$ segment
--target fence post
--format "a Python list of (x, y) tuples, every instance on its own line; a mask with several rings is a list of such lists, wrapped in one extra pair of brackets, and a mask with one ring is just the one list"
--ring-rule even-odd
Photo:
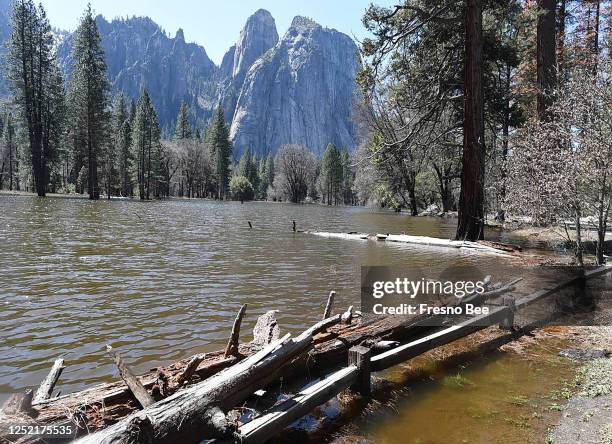
[(357, 382), (351, 388), (363, 396), (369, 396), (371, 391), (370, 372), (370, 359), (371, 353), (370, 349), (363, 346), (355, 346), (349, 349), (348, 358), (348, 366), (356, 366), (358, 370)]
[(514, 326), (514, 314), (516, 310), (515, 299), (511, 296), (504, 296), (503, 301), (504, 306), (508, 307), (508, 312), (507, 317), (502, 320), (499, 325), (499, 329), (511, 330)]

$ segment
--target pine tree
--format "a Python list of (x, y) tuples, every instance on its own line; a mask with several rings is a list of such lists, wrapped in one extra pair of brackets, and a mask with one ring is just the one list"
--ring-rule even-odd
[(151, 184), (154, 172), (156, 166), (160, 143), (160, 130), (156, 113), (152, 105), (148, 92), (145, 90), (139, 99), (132, 129), (132, 151), (136, 161), (136, 174), (139, 190), (139, 196), (141, 200), (150, 199)]
[(351, 166), (349, 150), (345, 148), (341, 153), (342, 182), (343, 203), (349, 205), (353, 205), (353, 194), (352, 190), (354, 178), (354, 174)]
[(328, 145), (321, 161), (321, 174), (320, 172), (322, 190), (325, 198), (326, 196), (328, 205), (337, 204), (338, 202), (338, 195), (341, 189), (342, 181), (342, 165), (340, 151), (332, 144), (328, 144)]
[(215, 114), (210, 131), (210, 140), (211, 152), (214, 163), (215, 175), (217, 183), (217, 198), (222, 199), (226, 196), (229, 182), (229, 169), (232, 150), (232, 145), (229, 139), (229, 129), (226, 124), (222, 107), (219, 105)]
[(254, 190), (257, 190), (259, 186), (260, 178), (259, 180), (258, 162), (257, 158), (251, 154), (250, 148), (247, 148), (243, 153), (239, 162), (238, 170), (238, 174), (247, 178), (252, 185)]
[(460, 197), (456, 238), (460, 240), (476, 241), (484, 238), (484, 181), (485, 159), (484, 129), (483, 62), (482, 0), (468, 0), (465, 27), (466, 39), (465, 43), (466, 53), (464, 94), (463, 137), (463, 153)]
[(113, 125), (114, 142), (118, 151), (117, 155), (118, 173), (120, 180), (120, 192), (122, 196), (127, 197), (133, 194), (132, 184), (130, 172), (132, 168), (132, 164), (133, 160), (131, 150), (131, 132), (130, 117), (128, 113), (125, 96), (121, 93), (118, 97), (115, 109)]
[(49, 164), (54, 156), (55, 138), (52, 134), (61, 120), (53, 118), (52, 100), (57, 99), (59, 73), (54, 62), (52, 54), (53, 39), (50, 26), (44, 10), (41, 5), (37, 9), (32, 0), (16, 0), (14, 4), (11, 18), (12, 32), (9, 44), (9, 75), (15, 94), (15, 99), (25, 126), (36, 191), (39, 196), (45, 196), (49, 179)]
[(84, 157), (87, 161), (87, 180), (89, 199), (99, 199), (98, 172), (98, 163), (104, 149), (107, 139), (110, 116), (108, 110), (109, 101), (108, 96), (110, 88), (106, 73), (107, 69), (99, 32), (89, 4), (75, 33), (73, 53), (74, 66), (73, 77), (70, 84), (70, 102), (74, 131), (78, 135), (77, 141), (84, 153)]
[(187, 106), (185, 102), (182, 102), (177, 118), (176, 123), (175, 134), (175, 138), (179, 140), (192, 138), (192, 130), (191, 126), (189, 122), (189, 111)]

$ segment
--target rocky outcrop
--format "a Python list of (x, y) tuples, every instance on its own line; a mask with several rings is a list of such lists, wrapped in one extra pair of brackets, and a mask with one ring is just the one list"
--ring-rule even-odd
[[(132, 98), (137, 99), (144, 88), (149, 90), (161, 124), (167, 134), (171, 133), (181, 102), (185, 101), (192, 111), (193, 119), (199, 121), (201, 125), (208, 121), (217, 102), (217, 83), (216, 74), (218, 69), (208, 57), (203, 47), (193, 43), (186, 43), (183, 31), (180, 28), (172, 39), (155, 22), (145, 17), (134, 17), (127, 19), (116, 19), (110, 22), (98, 15), (96, 22), (101, 35), (108, 68), (108, 75), (114, 92), (122, 92)], [(63, 70), (69, 79), (72, 71), (72, 56), (73, 37), (69, 35), (58, 47), (58, 57)]]
[(248, 18), (236, 44), (230, 48), (224, 57), (220, 69), (221, 79), (219, 93), (228, 122), (231, 123), (239, 95), (241, 91), (246, 74), (253, 64), (257, 60), (278, 42), (278, 35), (274, 19), (269, 12), (264, 9), (260, 9)]
[(324, 28), (306, 17), (296, 17), (282, 39), (251, 66), (245, 78), (234, 113), (231, 129), (235, 152), (240, 152), (248, 147), (254, 152), (262, 156), (270, 151), (275, 152), (284, 144), (302, 144), (320, 156), (329, 142), (341, 147), (354, 148), (356, 141), (356, 127), (352, 118), (356, 91), (355, 78), (359, 65), (357, 46), (349, 36), (332, 29)]
[[(359, 67), (356, 45), (350, 37), (335, 30), (325, 28), (304, 17), (297, 17), (280, 41), (274, 19), (268, 11), (261, 9), (249, 17), (235, 45), (230, 48), (218, 68), (209, 58), (204, 48), (194, 43), (187, 43), (180, 28), (172, 38), (148, 17), (136, 17), (107, 21), (102, 15), (96, 18), (105, 53), (113, 95), (121, 91), (136, 101), (145, 87), (149, 91), (165, 136), (171, 135), (181, 102), (185, 101), (191, 109), (191, 121), (201, 129), (208, 124), (213, 111), (219, 102), (223, 105), (235, 146), (234, 155), (237, 159), (244, 148), (249, 147), (259, 155), (274, 153), (284, 144), (303, 144), (320, 156), (328, 143), (351, 149), (356, 146), (356, 130), (352, 118), (356, 73)], [(73, 34), (55, 30), (58, 61), (66, 79), (70, 79), (73, 68), (72, 52)], [(0, 0), (0, 41), (6, 42), (10, 35), (10, 14), (12, 0)], [(7, 97), (9, 93), (4, 76), (0, 71), (0, 97)]]

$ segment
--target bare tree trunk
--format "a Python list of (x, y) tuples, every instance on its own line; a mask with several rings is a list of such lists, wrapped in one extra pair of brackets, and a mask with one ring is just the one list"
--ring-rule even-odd
[(575, 208), (575, 218), (576, 240), (576, 253), (575, 251), (576, 256), (577, 264), (580, 268), (584, 268), (583, 249), (582, 239), (581, 232), (581, 208), (579, 203), (577, 201)]
[(461, 187), (458, 216), (457, 239), (464, 239), (472, 241), (483, 239), (484, 209), (484, 117), (483, 94), (482, 55), (482, 7), (481, 0), (468, 0), (468, 6), (466, 20), (466, 53), (464, 99), (464, 134)]
[(552, 94), (556, 84), (556, 41), (555, 36), (556, 32), (556, 0), (538, 0), (538, 6), (539, 12), (537, 26), (537, 78), (538, 88), (537, 105), (538, 119), (541, 121), (547, 121), (551, 118), (549, 109), (552, 103)]
[(413, 216), (417, 216), (418, 212), (418, 208), (415, 189), (415, 184), (413, 180), (409, 189), (409, 194), (411, 210), (411, 215)]

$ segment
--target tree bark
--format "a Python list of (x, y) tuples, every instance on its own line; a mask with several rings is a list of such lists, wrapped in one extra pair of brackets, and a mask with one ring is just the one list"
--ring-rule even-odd
[(481, 0), (468, 0), (468, 5), (466, 21), (466, 51), (464, 101), (464, 119), (463, 126), (464, 132), (461, 186), (456, 239), (473, 241), (483, 239), (484, 211), (484, 116), (483, 93), (482, 54), (482, 5)]
[(538, 7), (539, 11), (537, 25), (537, 80), (538, 87), (537, 104), (537, 113), (539, 121), (549, 121), (551, 118), (550, 111), (550, 107), (553, 101), (552, 95), (556, 84), (556, 0), (538, 0)]

